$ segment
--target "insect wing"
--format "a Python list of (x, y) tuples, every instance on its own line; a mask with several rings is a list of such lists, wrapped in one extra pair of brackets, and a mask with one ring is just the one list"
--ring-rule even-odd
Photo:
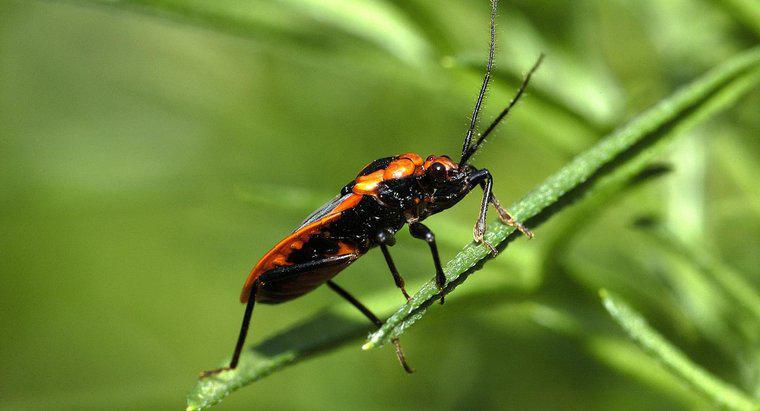
[(299, 226), (294, 232), (295, 232), (308, 225), (312, 223), (325, 217), (338, 207), (342, 203), (350, 197), (353, 196), (353, 193), (348, 193), (342, 196), (340, 194), (336, 196), (329, 201), (318, 209), (309, 215)]

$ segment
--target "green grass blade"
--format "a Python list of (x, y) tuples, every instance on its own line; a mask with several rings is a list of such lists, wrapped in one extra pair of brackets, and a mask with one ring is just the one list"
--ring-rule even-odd
[[(532, 192), (511, 211), (522, 220), (529, 220), (535, 226), (571, 202), (597, 190), (617, 184), (623, 179), (634, 176), (647, 166), (656, 153), (651, 148), (683, 128), (728, 105), (758, 80), (753, 74), (760, 60), (760, 50), (752, 50), (726, 63), (651, 111), (580, 156)], [(188, 409), (201, 409), (216, 404), (233, 391), (264, 377), (288, 365), (338, 346), (361, 335), (369, 329), (364, 319), (348, 305), (338, 305), (265, 342), (243, 352), (238, 370), (200, 381), (188, 396)], [(437, 291), (432, 283), (426, 283), (410, 302), (393, 315), (385, 327), (373, 335), (366, 347), (377, 346), (406, 329), (424, 314), (424, 309), (437, 299)], [(458, 284), (489, 254), (480, 246), (468, 245), (447, 267), (448, 279)], [(504, 277), (504, 284), (490, 282), (481, 287), (473, 286), (462, 289), (450, 302), (457, 304), (464, 297), (470, 298), (497, 290), (512, 289), (513, 285)], [(489, 226), (488, 240), (503, 247), (513, 230), (500, 224)], [(367, 303), (371, 306), (389, 306), (399, 299), (398, 290), (391, 289)], [(454, 286), (449, 285), (446, 292), (453, 290)]]
[(576, 312), (577, 306), (573, 308), (561, 303), (532, 299), (527, 301), (517, 302), (512, 301), (498, 304), (487, 311), (480, 311), (476, 316), (485, 326), (509, 333), (512, 326), (505, 327), (504, 318), (530, 320), (538, 326), (564, 337), (573, 339), (583, 346), (588, 353), (602, 363), (619, 373), (648, 386), (664, 395), (680, 402), (689, 409), (705, 403), (704, 398), (682, 383), (680, 379), (659, 365), (658, 360), (645, 353), (634, 343), (624, 336), (611, 337), (606, 330), (598, 330), (596, 314), (592, 317)]
[(280, 0), (285, 3), (291, 4), (297, 9), (305, 11), (319, 21), (328, 22), (333, 25), (366, 40), (376, 44), (405, 62), (412, 64), (419, 64), (428, 59), (430, 52), (429, 47), (411, 20), (406, 16), (391, 3), (386, 1), (360, 0)]
[(649, 233), (670, 251), (681, 256), (691, 263), (697, 270), (719, 285), (721, 289), (743, 307), (745, 311), (754, 317), (756, 323), (760, 325), (760, 294), (750, 282), (746, 280), (746, 276), (736, 271), (726, 264), (713, 254), (710, 247), (704, 247), (704, 243), (690, 244), (684, 241), (664, 227), (655, 226), (645, 231)]
[(753, 31), (756, 35), (760, 37), (760, 3), (754, 0), (712, 0), (719, 7), (725, 8), (734, 18), (740, 22), (747, 28)]
[(756, 215), (760, 217), (760, 197), (755, 195), (757, 191), (755, 183), (758, 175), (760, 175), (760, 159), (752, 155), (752, 151), (748, 147), (748, 143), (737, 139), (726, 138), (722, 140), (716, 149), (715, 153), (720, 159), (722, 165), (732, 182), (738, 186), (745, 194), (741, 200), (742, 209), (747, 208), (751, 208)]
[[(348, 304), (338, 304), (296, 325), (284, 332), (262, 342), (252, 349), (247, 349), (242, 352), (239, 365), (235, 371), (222, 373), (216, 376), (200, 380), (187, 398), (187, 410), (196, 410), (203, 409), (218, 403), (235, 390), (259, 380), (284, 367), (306, 358), (337, 347), (369, 331), (371, 325), (362, 314)], [(369, 307), (382, 305), (377, 302), (382, 299), (389, 308), (389, 301), (398, 301), (398, 290), (393, 290), (392, 296), (389, 291), (378, 298), (371, 298), (368, 303)], [(377, 310), (376, 314), (383, 316), (390, 313)], [(229, 362), (225, 359), (224, 366)]]
[[(187, 410), (205, 409), (219, 403), (227, 396), (238, 389), (255, 382), (283, 368), (337, 348), (353, 340), (359, 339), (370, 331), (371, 325), (364, 316), (349, 304), (336, 304), (313, 315), (287, 330), (244, 350), (237, 369), (198, 381), (187, 397)], [(523, 286), (506, 277), (494, 277), (494, 281), (484, 282), (459, 293), (448, 303), (456, 307), (472, 306), (475, 302), (487, 300), (492, 294), (509, 295), (515, 302), (526, 295), (523, 291)], [(369, 307), (380, 317), (386, 317), (392, 313), (392, 308), (403, 298), (397, 288), (389, 288), (375, 295), (362, 298), (362, 302)], [(412, 282), (406, 285), (410, 289), (420, 285)], [(388, 361), (396, 361), (392, 354), (388, 352)], [(226, 359), (220, 366), (227, 365), (230, 360)], [(374, 307), (388, 307), (382, 310)]]
[(593, 334), (584, 338), (587, 351), (604, 364), (622, 374), (650, 387), (665, 396), (678, 400), (684, 404), (685, 409), (702, 409), (705, 401), (703, 397), (697, 394), (691, 389), (685, 386), (680, 379), (659, 365), (658, 361), (645, 353), (637, 346), (623, 337), (613, 338)]
[(644, 350), (657, 359), (669, 370), (701, 394), (724, 407), (739, 410), (755, 410), (760, 409), (760, 402), (754, 400), (736, 388), (712, 375), (693, 362), (684, 354), (648, 325), (645, 319), (621, 300), (603, 289), (600, 294), (606, 309), (631, 338), (639, 344)]
[[(757, 83), (760, 60), (760, 49), (755, 48), (729, 60), (672, 96), (664, 100), (584, 153), (580, 155), (509, 209), (514, 217), (534, 227), (589, 192), (613, 181), (619, 181), (620, 175), (632, 175), (643, 169), (658, 153), (664, 142), (728, 106)], [(380, 330), (370, 335), (363, 348), (367, 349), (382, 345), (400, 335), (423, 316), (427, 308), (441, 296), (432, 279), (389, 319)], [(447, 286), (443, 292), (448, 295), (491, 256), (483, 246), (471, 244), (446, 264)], [(502, 249), (514, 238), (514, 229), (498, 223), (490, 224), (486, 240)]]
[(417, 65), (428, 61), (432, 49), (412, 20), (391, 3), (384, 1), (360, 0), (280, 0), (275, 2), (224, 0), (207, 1), (203, 0), (67, 0), (78, 4), (93, 5), (126, 10), (242, 36), (267, 39), (277, 35), (312, 42), (314, 33), (300, 31), (303, 27), (313, 23), (331, 26), (376, 45), (408, 64)]

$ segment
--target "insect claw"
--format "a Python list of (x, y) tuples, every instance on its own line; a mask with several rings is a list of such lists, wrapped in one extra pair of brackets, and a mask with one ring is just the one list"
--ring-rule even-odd
[(229, 367), (222, 367), (224, 368), (220, 368), (212, 370), (204, 371), (199, 374), (199, 379), (203, 379), (222, 373), (222, 372), (231, 370), (231, 368)]
[(505, 223), (515, 228), (519, 231), (529, 239), (533, 239), (534, 235), (529, 229), (520, 223), (511, 218), (507, 221), (505, 221)]
[(489, 249), (491, 253), (494, 257), (498, 255), (498, 250), (491, 244), (487, 241), (483, 240), (481, 240), (484, 245)]
[(529, 239), (535, 238), (534, 237), (534, 235), (532, 231), (531, 231), (526, 227), (525, 227), (521, 224), (519, 224), (517, 228), (522, 233)]
[(474, 241), (479, 244), (483, 244), (491, 253), (494, 257), (498, 254), (498, 250), (491, 244), (487, 241), (485, 240), (483, 235), (478, 233), (476, 229), (476, 231), (474, 237)]
[(436, 281), (436, 286), (440, 293), (441, 293), (440, 304), (443, 305), (445, 301), (445, 296), (444, 291), (445, 287), (445, 283), (440, 283)]
[(402, 294), (403, 294), (407, 301), (408, 303), (411, 299), (411, 298), (407, 291), (406, 291), (404, 287), (401, 287)]
[(407, 362), (399, 341), (398, 338), (393, 338), (392, 342), (395, 348), (396, 354), (399, 361), (402, 366), (407, 373), (410, 374), (414, 373), (414, 369), (411, 368)]
[(497, 211), (498, 216), (500, 221), (505, 224), (515, 228), (531, 240), (534, 236), (534, 235), (529, 229), (519, 222), (514, 219), (499, 203), (495, 198), (492, 198), (492, 201)]
[(496, 208), (499, 215), (499, 219), (503, 223), (511, 227), (515, 228), (529, 239), (533, 238), (533, 232), (512, 217), (507, 211), (500, 207)]
[(484, 236), (486, 231), (486, 227), (485, 222), (479, 218), (476, 222), (473, 228), (473, 236), (476, 242), (481, 242)]

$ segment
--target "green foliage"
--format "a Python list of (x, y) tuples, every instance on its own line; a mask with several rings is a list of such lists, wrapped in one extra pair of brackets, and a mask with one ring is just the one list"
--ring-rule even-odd
[[(603, 140), (591, 149), (580, 155), (532, 191), (522, 200), (509, 208), (517, 221), (544, 221), (565, 206), (578, 200), (588, 193), (613, 181), (621, 181), (621, 176), (628, 177), (643, 170), (658, 152), (651, 147), (660, 148), (661, 141), (686, 130), (705, 118), (730, 104), (755, 85), (759, 79), (760, 49), (755, 49), (733, 59), (670, 98), (664, 100), (629, 124)], [(388, 319), (383, 327), (369, 337), (365, 349), (383, 344), (400, 335), (423, 315), (427, 307), (440, 296), (432, 280), (404, 306)], [(481, 246), (473, 243), (461, 251), (445, 268), (449, 285), (444, 291), (446, 295), (463, 281), (483, 259), (494, 257)], [(505, 241), (515, 230), (511, 227), (495, 223), (491, 225), (486, 240), (503, 250)]]
[(258, 38), (268, 36), (299, 36), (311, 34), (309, 30), (294, 24), (293, 20), (308, 18), (318, 21), (329, 29), (338, 29), (355, 35), (385, 49), (396, 57), (409, 63), (424, 61), (429, 51), (429, 46), (404, 14), (390, 3), (361, 0), (285, 0), (278, 3), (256, 2), (243, 2), (232, 0), (223, 0), (211, 2), (199, 0), (79, 0), (85, 3), (89, 3), (126, 9), (200, 25), (215, 29)]
[[(753, 285), (746, 280), (746, 276), (739, 273), (716, 257), (709, 247), (689, 244), (680, 239), (673, 233), (662, 227), (650, 227), (650, 233), (668, 250), (675, 254), (679, 255), (705, 276), (716, 283), (721, 291), (729, 296), (742, 308), (737, 311), (743, 311), (752, 316), (757, 327), (760, 327), (760, 295)], [(759, 333), (760, 328), (756, 328)]]
[(645, 319), (617, 297), (605, 290), (601, 290), (600, 295), (607, 310), (632, 339), (642, 346), (648, 353), (657, 359), (673, 373), (695, 388), (699, 392), (709, 398), (722, 407), (739, 410), (755, 410), (760, 408), (760, 402), (750, 398), (739, 390), (711, 375), (693, 362), (648, 325)]
[[(642, 171), (659, 154), (662, 143), (733, 103), (760, 80), (760, 49), (755, 49), (732, 59), (653, 108), (576, 158), (532, 191), (522, 200), (510, 208), (516, 219), (537, 224), (587, 195), (617, 182), (623, 181)], [(328, 311), (287, 332), (284, 337), (275, 337), (258, 346), (255, 353), (246, 353), (237, 369), (218, 377), (201, 380), (188, 398), (189, 409), (200, 409), (216, 403), (233, 391), (270, 374), (275, 370), (311, 354), (331, 348), (367, 329), (358, 313), (348, 318), (336, 311)], [(381, 329), (370, 335), (363, 349), (368, 349), (388, 342), (408, 330), (441, 295), (431, 279), (408, 302), (389, 318)], [(481, 245), (473, 243), (466, 247), (446, 265), (447, 285), (442, 294), (449, 294), (488, 259), (495, 258)], [(498, 223), (490, 224), (486, 240), (503, 250), (514, 228)], [(288, 346), (287, 341), (299, 343), (294, 347)], [(266, 347), (281, 347), (270, 354), (271, 349)]]
[[(668, 409), (753, 408), (760, 397), (760, 322), (758, 318), (760, 203), (757, 176), (760, 172), (758, 53), (760, 7), (754, 0), (582, 1), (519, 0), (499, 2), (496, 73), (480, 125), (489, 121), (511, 97), (525, 71), (542, 51), (548, 56), (526, 96), (474, 161), (495, 175), (495, 192), (538, 236), (526, 242), (498, 223), (489, 226), (491, 242), (499, 242), (502, 254), (494, 259), (470, 242), (478, 200), (473, 196), (448, 212), (426, 220), (438, 237), (450, 280), (445, 307), (437, 306), (427, 247), (400, 232), (392, 254), (416, 299), (408, 305), (394, 286), (379, 253), (370, 253), (335, 280), (389, 322), (380, 332), (328, 290), (320, 289), (290, 304), (257, 306), (240, 370), (198, 383), (197, 372), (211, 367), (231, 350), (240, 322), (239, 287), (256, 259), (372, 159), (403, 152), (456, 154), (482, 75), (487, 38), (488, 6), (475, 1), (375, 0), (13, 0), (0, 3), (0, 221), (1, 377), (1, 409), (178, 409), (191, 383), (190, 408), (202, 408), (223, 399), (226, 409), (361, 409), (372, 404), (391, 409), (599, 409)], [(391, 346), (362, 352), (362, 337), (367, 346), (378, 346), (397, 334), (416, 373), (408, 378), (395, 361)], [(613, 318), (598, 301), (599, 289), (611, 290), (604, 301)]]

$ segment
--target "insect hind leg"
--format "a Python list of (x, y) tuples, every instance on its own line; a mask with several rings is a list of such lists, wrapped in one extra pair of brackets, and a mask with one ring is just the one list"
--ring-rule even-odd
[[(378, 329), (382, 327), (383, 323), (380, 319), (365, 306), (349, 293), (331, 280), (327, 281), (327, 285), (335, 292), (350, 303), (371, 321)], [(407, 373), (413, 373), (414, 371), (407, 362), (402, 349), (398, 338), (393, 338), (392, 342), (394, 346), (397, 357), (401, 365)]]
[(259, 287), (259, 283), (257, 280), (251, 288), (242, 323), (237, 342), (229, 366), (203, 372), (200, 374), (200, 378), (206, 378), (220, 373), (224, 371), (232, 370), (236, 368), (246, 339), (255, 302), (256, 293)]
[(279, 267), (262, 274), (254, 283), (251, 288), (240, 331), (233, 355), (229, 366), (208, 371), (201, 372), (200, 378), (204, 378), (218, 374), (222, 372), (232, 370), (236, 368), (245, 342), (257, 294), (261, 297), (267, 295), (267, 290), (264, 288), (266, 284), (278, 281), (289, 281), (297, 278), (307, 272), (321, 268), (346, 264), (358, 258), (355, 254), (345, 254), (295, 265), (289, 266)]

